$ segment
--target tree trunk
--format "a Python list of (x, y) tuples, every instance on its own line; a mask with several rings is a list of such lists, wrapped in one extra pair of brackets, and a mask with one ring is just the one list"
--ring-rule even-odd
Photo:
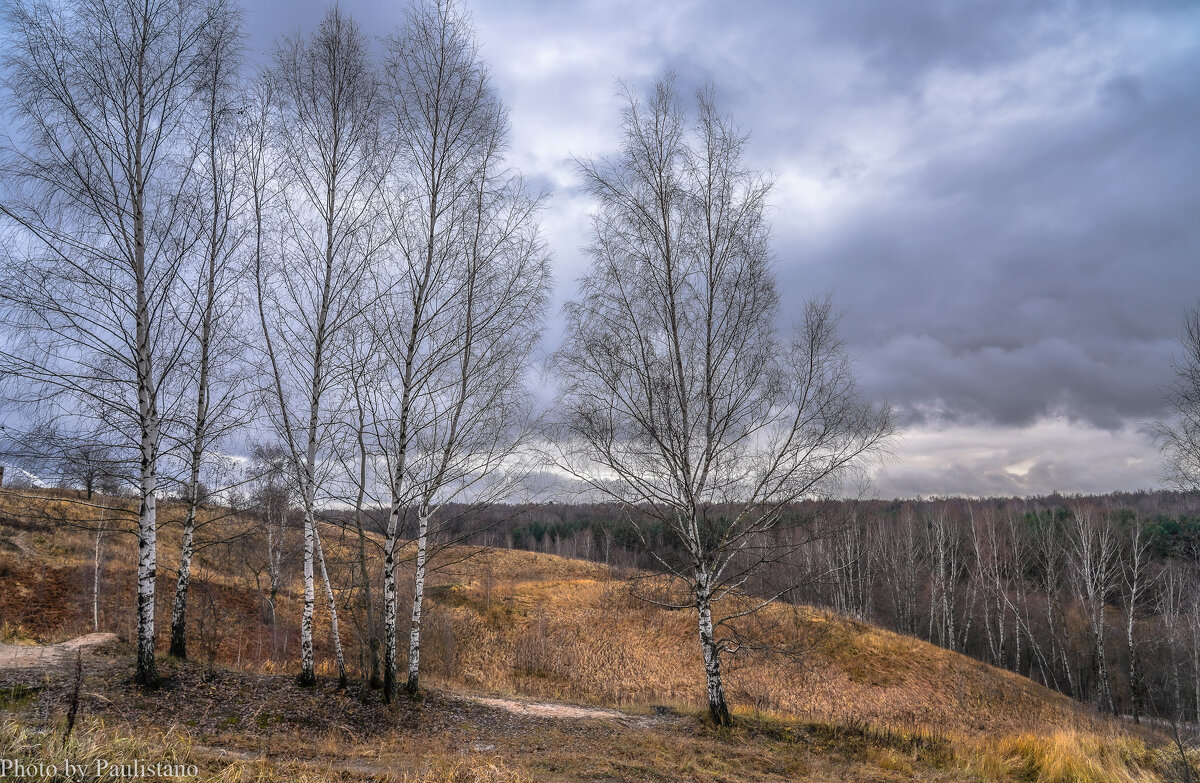
[(711, 717), (717, 726), (730, 726), (732, 721), (724, 693), (720, 667), (719, 648), (715, 640), (715, 636), (710, 597), (702, 594), (697, 596), (699, 638), (703, 655), (706, 674), (708, 703)]
[[(400, 439), (391, 488), (391, 504), (388, 524), (385, 536), (384, 595), (385, 624), (384, 635), (384, 701), (389, 704), (396, 693), (398, 675), (397, 646), (398, 620), (395, 549), (399, 532), (399, 525), (402, 508), (402, 492), (407, 453), (407, 426), (410, 409), (410, 399), (415, 339), (410, 337), (409, 350), (406, 360), (400, 424)], [(418, 323), (414, 317), (413, 334), (417, 331)]]
[(312, 504), (306, 499), (304, 527), (304, 550), (303, 573), (304, 597), (301, 631), (301, 671), (296, 681), (302, 686), (312, 686), (316, 684), (313, 645), (313, 613), (315, 601), (314, 579), (315, 533), (315, 521), (312, 510)]
[(356, 516), (356, 524), (358, 533), (360, 578), (362, 585), (368, 641), (369, 675), (368, 682), (371, 688), (379, 688), (382, 684), (380, 669), (380, 642), (377, 625), (374, 613), (374, 605), (367, 565), (366, 552), (366, 538), (362, 520), (360, 501)]
[[(1115, 714), (1115, 706), (1105, 652), (1105, 623), (1102, 617), (1097, 622), (1098, 624), (1095, 639), (1097, 666), (1101, 689), (1101, 697), (1109, 712)], [(1102, 616), (1103, 606), (1099, 610)]]
[(172, 611), (171, 641), (169, 651), (170, 655), (182, 660), (187, 660), (186, 641), (186, 611), (188, 590), (190, 583), (190, 570), (193, 551), (193, 542), (195, 518), (195, 505), (189, 501), (188, 513), (184, 526), (179, 570)]
[(96, 533), (94, 549), (93, 599), (93, 630), (98, 633), (100, 629), (99, 620), (99, 593), (101, 581), (101, 565), (102, 543), (106, 520), (102, 518)]
[(136, 682), (144, 686), (155, 686), (158, 681), (155, 658), (155, 594), (157, 559), (157, 526), (156, 513), (158, 429), (157, 413), (150, 384), (149, 330), (143, 319), (139, 319), (139, 403), (141, 418), (140, 506), (138, 524), (137, 651), (137, 665)]
[[(280, 568), (282, 540), (277, 543), (275, 539), (274, 529), (271, 523), (268, 511), (267, 533), (268, 567), (269, 588), (268, 593), (268, 615), (265, 619), (273, 628), (276, 624), (276, 602), (281, 583), (281, 577)], [(282, 530), (279, 537), (282, 539)]]
[(383, 692), (385, 703), (390, 703), (396, 691), (397, 669), (397, 651), (396, 647), (397, 625), (397, 596), (395, 570), (396, 566), (395, 559), (396, 536), (392, 533), (399, 510), (394, 502), (390, 515), (393, 521), (389, 522), (389, 533), (385, 542), (385, 559), (383, 579), (384, 589), (384, 677)]
[[(140, 446), (138, 543), (137, 634), (137, 660), (136, 683), (145, 686), (156, 686), (158, 681), (154, 652), (155, 644), (155, 593), (157, 562), (157, 521), (156, 514), (157, 464), (160, 430), (152, 351), (152, 319), (147, 280), (144, 200), (146, 177), (143, 165), (143, 146), (146, 130), (146, 117), (139, 115), (133, 144), (134, 168), (132, 187), (133, 261), (136, 290), (135, 328), (138, 405), (138, 422), (140, 426)], [(138, 84), (139, 94), (144, 95), (141, 68), (144, 64), (139, 62)]]
[(367, 566), (366, 539), (363, 521), (363, 509), (368, 459), (364, 434), (365, 428), (364, 414), (357, 385), (355, 391), (359, 416), (358, 427), (356, 432), (360, 456), (358, 488), (355, 506), (355, 523), (358, 535), (358, 557), (368, 641), (369, 673), (368, 683), (371, 688), (379, 688), (382, 684), (380, 673), (380, 643), (375, 615), (371, 584)]
[(155, 686), (158, 681), (155, 658), (155, 590), (157, 557), (156, 546), (156, 482), (153, 437), (147, 434), (151, 427), (146, 426), (143, 436), (143, 451), (140, 486), (141, 500), (139, 516), (138, 533), (137, 645), (137, 664), (136, 683), (145, 686)]
[(172, 614), (172, 633), (169, 654), (180, 659), (186, 659), (186, 611), (197, 510), (200, 500), (200, 472), (206, 438), (209, 430), (209, 394), (218, 263), (221, 251), (220, 224), (222, 217), (217, 151), (219, 75), (220, 61), (212, 73), (213, 82), (208, 87), (208, 141), (209, 171), (212, 187), (212, 207), (204, 285), (205, 303), (202, 313), (198, 348), (200, 359), (188, 488), (188, 504), (183, 534), (183, 543)]
[(412, 609), (410, 639), (408, 657), (408, 677), (405, 688), (406, 694), (415, 695), (419, 690), (419, 666), (420, 638), (426, 567), (429, 521), (429, 512), (427, 507), (422, 507), (419, 517), (419, 526)]
[(340, 639), (336, 602), (329, 578), (320, 538), (318, 532), (314, 526), (313, 532), (317, 558), (319, 562), (323, 581), (328, 600), (328, 604), (331, 620), (331, 630), (339, 676), (339, 687), (345, 687), (348, 682), (345, 665), (343, 649)]
[(171, 640), (169, 654), (182, 660), (187, 660), (186, 641), (186, 613), (197, 511), (200, 499), (199, 474), (202, 455), (202, 437), (206, 428), (207, 410), (207, 345), (203, 350), (202, 366), (198, 404), (188, 490), (188, 504), (183, 530), (179, 570), (172, 611)]

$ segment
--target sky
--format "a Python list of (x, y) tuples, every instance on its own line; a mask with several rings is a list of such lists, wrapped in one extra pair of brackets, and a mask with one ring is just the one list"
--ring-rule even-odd
[[(1162, 468), (1143, 426), (1161, 415), (1161, 389), (1170, 382), (1182, 315), (1200, 296), (1200, 3), (921, 0), (864, 2), (474, 0), (468, 4), (500, 96), (512, 110), (512, 164), (553, 193), (542, 223), (555, 260), (556, 307), (572, 296), (584, 268), (589, 206), (570, 159), (608, 154), (618, 145), (619, 78), (639, 91), (670, 70), (686, 92), (711, 81), (722, 109), (751, 133), (747, 162), (775, 176), (770, 215), (783, 314), (800, 316), (805, 298), (832, 292), (865, 394), (892, 405), (903, 430), (888, 459), (873, 469), (880, 497), (1094, 492), (1159, 487)], [(259, 0), (246, 6), (250, 47), (264, 53), (280, 35), (313, 28), (328, 6), (323, 0)], [(403, 1), (345, 0), (342, 4), (370, 35), (389, 33), (403, 20)], [(561, 321), (553, 317), (546, 334), (549, 349), (558, 339)]]

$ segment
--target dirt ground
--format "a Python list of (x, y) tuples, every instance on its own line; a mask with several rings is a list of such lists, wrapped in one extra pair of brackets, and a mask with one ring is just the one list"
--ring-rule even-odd
[(118, 637), (111, 633), (92, 633), (60, 643), (51, 645), (20, 645), (0, 644), (0, 669), (39, 669), (68, 663), (75, 658), (77, 653), (93, 653), (98, 648), (119, 643)]

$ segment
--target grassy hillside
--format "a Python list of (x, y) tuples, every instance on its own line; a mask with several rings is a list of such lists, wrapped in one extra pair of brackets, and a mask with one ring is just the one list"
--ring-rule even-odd
[[(801, 643), (799, 656), (747, 654), (730, 658), (727, 683), (739, 726), (719, 732), (705, 721), (703, 679), (692, 616), (647, 605), (631, 596), (624, 580), (602, 565), (521, 551), (451, 549), (431, 579), (422, 658), (425, 700), (384, 707), (375, 693), (356, 685), (342, 692), (327, 682), (315, 693), (294, 687), (300, 595), (294, 560), (274, 628), (263, 621), (264, 576), (255, 563), (266, 541), (240, 519), (215, 520), (204, 535), (209, 542), (240, 534), (236, 541), (203, 549), (193, 593), (191, 664), (163, 663), (167, 686), (144, 696), (130, 685), (131, 658), (89, 655), (78, 739), (100, 752), (137, 732), (155, 753), (188, 754), (211, 776), (242, 777), (392, 777), (399, 779), (678, 780), (908, 779), (951, 780), (1164, 780), (1171, 776), (1173, 756), (1164, 736), (1111, 722), (1028, 680), (923, 642), (805, 607), (773, 606), (757, 621), (759, 634)], [(61, 500), (0, 495), (0, 643), (47, 643), (90, 632), (96, 509)], [(25, 672), (3, 672), (9, 718), (0, 741), (11, 751), (29, 727), (62, 720), (72, 685), (70, 671), (59, 671), (39, 685)], [(113, 533), (102, 543), (101, 630), (133, 638), (133, 544), (124, 534)], [(331, 528), (323, 530), (352, 669), (359, 660), (360, 591), (351, 578), (354, 540)], [(550, 717), (512, 710), (510, 702), (532, 699), (619, 708), (626, 714), (587, 719)], [(168, 523), (160, 539), (160, 639), (164, 638), (179, 533)], [(318, 673), (333, 674), (322, 599), (318, 601)], [(257, 757), (269, 748), (308, 760), (298, 767)]]

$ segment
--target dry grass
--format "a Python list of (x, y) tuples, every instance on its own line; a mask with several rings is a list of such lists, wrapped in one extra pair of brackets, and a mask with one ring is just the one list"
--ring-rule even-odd
[(173, 731), (146, 736), (110, 728), (100, 721), (89, 721), (77, 727), (65, 743), (60, 730), (46, 731), (32, 730), (9, 719), (0, 723), (0, 758), (25, 767), (9, 771), (8, 777), (29, 781), (65, 780), (66, 762), (87, 771), (86, 776), (72, 779), (99, 780), (105, 776), (96, 774), (99, 764), (115, 766), (139, 762), (143, 764), (165, 764), (183, 766), (195, 763), (189, 739), (183, 734)]
[[(774, 606), (756, 622), (761, 636), (804, 642), (802, 656), (743, 655), (728, 660), (727, 685), (740, 726), (731, 733), (715, 732), (701, 721), (705, 700), (696, 630), (690, 613), (665, 611), (632, 598), (623, 580), (602, 565), (523, 551), (491, 550), (457, 563), (467, 550), (446, 552), (431, 577), (422, 651), (423, 682), (443, 691), (550, 699), (615, 707), (649, 716), (664, 708), (683, 716), (684, 728), (618, 732), (580, 744), (580, 738), (564, 734), (558, 747), (551, 729), (543, 728), (491, 759), (463, 759), (446, 739), (392, 740), (365, 754), (424, 759), (421, 770), (400, 772), (402, 780), (499, 781), (587, 777), (604, 779), (785, 780), (795, 779), (1065, 781), (1128, 783), (1163, 779), (1172, 762), (1162, 738), (1133, 733), (1026, 679), (914, 639), (805, 607)], [(9, 568), (10, 583), (46, 602), (40, 623), (0, 599), (0, 627), (10, 640), (57, 641), (90, 630), (91, 533), (85, 529), (32, 523), (39, 519), (89, 519), (95, 512), (61, 497), (29, 501), (0, 493), (0, 569)], [(300, 593), (295, 562), (279, 603), (276, 629), (262, 623), (262, 588), (245, 566), (265, 544), (251, 536), (202, 552), (193, 594), (191, 650), (202, 661), (263, 674), (291, 674), (296, 670)], [(103, 628), (132, 638), (133, 542), (115, 537), (106, 545)], [(160, 544), (160, 607), (165, 621), (178, 547), (177, 509), (164, 503)], [(332, 528), (322, 534), (335, 583), (350, 585), (356, 542)], [(359, 662), (355, 617), (357, 594), (348, 587), (339, 591), (344, 641), (352, 668)], [(221, 780), (273, 780), (278, 768), (253, 759), (220, 768)], [(319, 675), (334, 674), (322, 599), (317, 606)], [(327, 751), (333, 757), (350, 753), (347, 736), (329, 735)], [(12, 552), (16, 538), (39, 554), (33, 561)]]
[(985, 781), (1025, 780), (1043, 783), (1146, 783), (1159, 780), (1164, 767), (1164, 758), (1147, 747), (1143, 740), (1124, 734), (1058, 730), (1043, 734), (1026, 733), (996, 738), (978, 745), (970, 766)]
[[(442, 574), (432, 589), (429, 642), (434, 675), (451, 687), (636, 708), (665, 705), (688, 710), (702, 709), (705, 699), (694, 621), (688, 612), (669, 612), (637, 600), (602, 567), (519, 551), (489, 551), (475, 560)], [(808, 651), (799, 657), (748, 654), (730, 659), (726, 679), (735, 708), (746, 713), (838, 722), (860, 721), (900, 728), (922, 727), (968, 734), (1019, 731), (1033, 724), (1073, 728), (1092, 719), (1069, 700), (1022, 678), (916, 640), (809, 608), (778, 606), (765, 612), (766, 636), (808, 640)], [(489, 586), (480, 582), (479, 572), (495, 574)]]

